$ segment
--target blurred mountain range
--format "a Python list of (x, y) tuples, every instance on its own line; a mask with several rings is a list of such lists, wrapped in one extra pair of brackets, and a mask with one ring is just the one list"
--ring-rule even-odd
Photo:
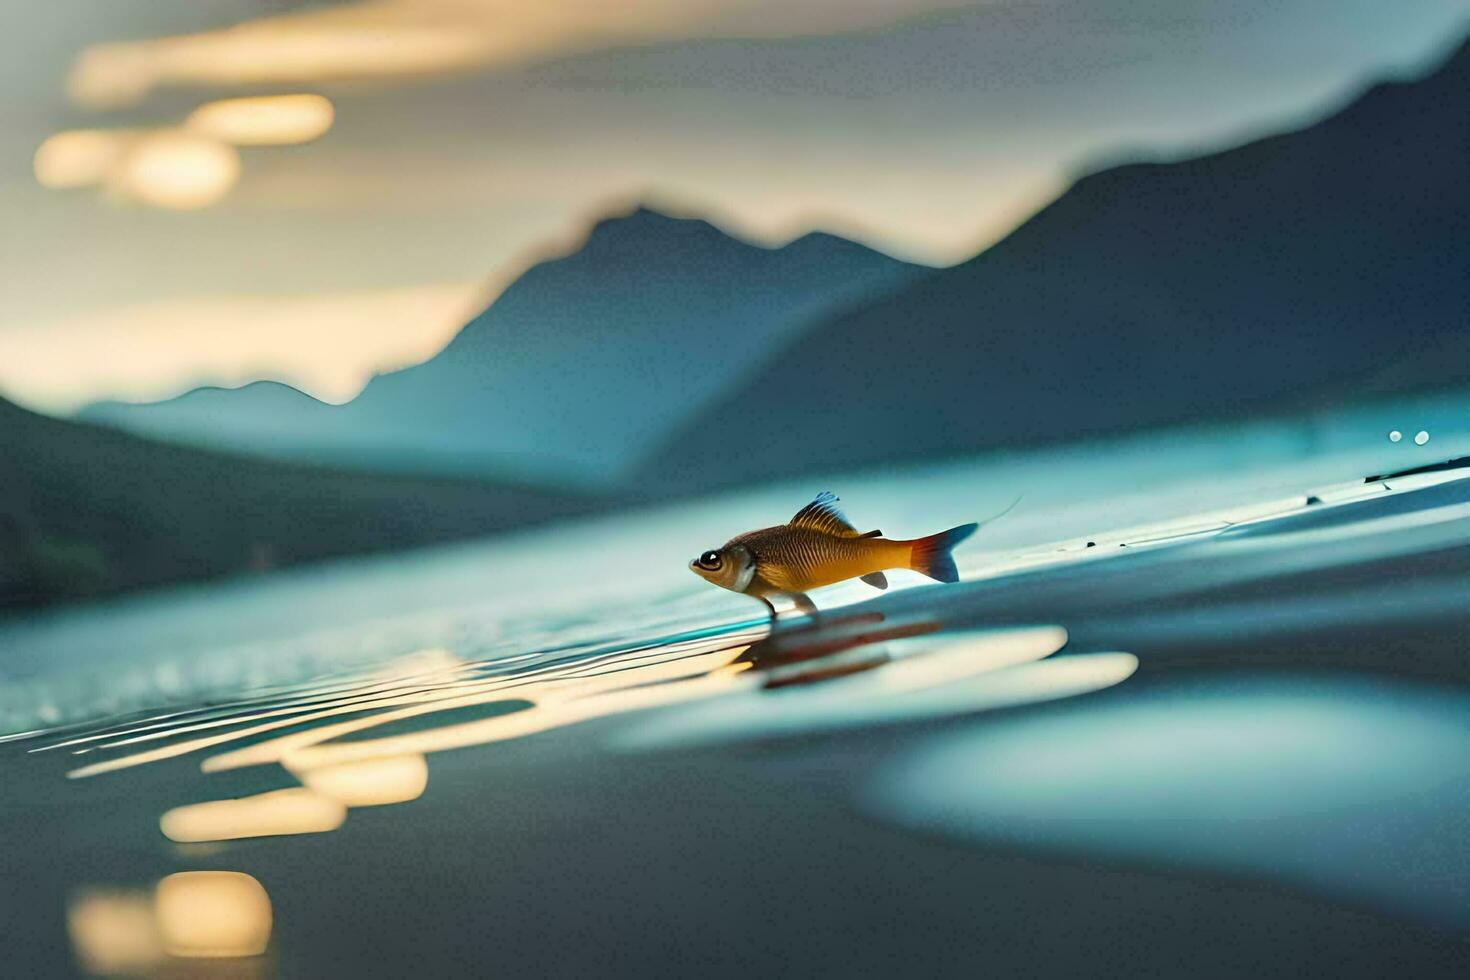
[(774, 250), (746, 243), (701, 220), (675, 218), (643, 207), (597, 223), (576, 252), (532, 266), (428, 362), (376, 378), (346, 406), (328, 406), (283, 384), (259, 383), (236, 389), (205, 388), (153, 404), (100, 403), (83, 411), (82, 418), (178, 442), (377, 469), (526, 477), (558, 483), (606, 483), (745, 377), (774, 347), (782, 346), (830, 310), (871, 298), (925, 271), (836, 236), (812, 233)]
[(1001, 242), (959, 266), (932, 274), (870, 303), (836, 314), (774, 354), (752, 378), (697, 415), (647, 462), (640, 475), (647, 490), (708, 484), (711, 473), (729, 482), (1097, 434), (1190, 420), (1226, 419), (1265, 409), (1323, 408), (1397, 391), (1470, 381), (1470, 171), (1470, 43), (1416, 81), (1376, 85), (1331, 116), (1305, 129), (1190, 160), (1120, 166), (1087, 176)]

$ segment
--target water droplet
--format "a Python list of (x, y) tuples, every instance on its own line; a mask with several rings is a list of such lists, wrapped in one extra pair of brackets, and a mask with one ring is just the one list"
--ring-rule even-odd
[(1428, 432), (1422, 430), (1415, 435), (1414, 440), (1416, 444), (1421, 446), (1426, 444), (1429, 441), (1430, 437)]
[(1402, 433), (1398, 430), (1394, 430), (1389, 433), (1388, 437), (1391, 442), (1398, 443), (1402, 438)]

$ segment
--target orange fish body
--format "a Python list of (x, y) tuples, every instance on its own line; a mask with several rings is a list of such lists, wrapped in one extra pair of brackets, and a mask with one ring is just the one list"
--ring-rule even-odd
[(785, 596), (806, 612), (816, 611), (806, 591), (857, 577), (879, 589), (888, 587), (884, 570), (907, 568), (944, 582), (959, 581), (950, 550), (976, 530), (978, 524), (967, 524), (935, 535), (911, 540), (889, 540), (878, 531), (859, 533), (836, 508), (836, 496), (823, 492), (785, 524), (752, 531), (733, 538), (720, 549), (708, 551), (690, 564), (692, 570), (713, 584), (762, 599), (774, 611), (771, 597)]
[(758, 558), (757, 570), (745, 592), (756, 595), (774, 592), (789, 593), (803, 592), (853, 578), (858, 578), (890, 569), (910, 567), (911, 542), (889, 540), (878, 537), (840, 536), (798, 525), (788, 524), (752, 531), (732, 539), (731, 544), (746, 545)]

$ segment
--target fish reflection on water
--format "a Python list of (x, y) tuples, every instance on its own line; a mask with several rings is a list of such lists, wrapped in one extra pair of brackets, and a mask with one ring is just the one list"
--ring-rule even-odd
[(725, 743), (943, 717), (1068, 697), (1106, 688), (1126, 680), (1138, 667), (1137, 657), (1127, 653), (1075, 653), (1047, 660), (1067, 643), (1067, 631), (1057, 626), (999, 630), (987, 629), (940, 633), (934, 620), (899, 621), (887, 627), (861, 616), (850, 626), (846, 645), (841, 630), (832, 635), (776, 637), (749, 650), (746, 656), (769, 667), (765, 686), (774, 696), (767, 698), (723, 698), (669, 708), (649, 717), (619, 740), (628, 748)]

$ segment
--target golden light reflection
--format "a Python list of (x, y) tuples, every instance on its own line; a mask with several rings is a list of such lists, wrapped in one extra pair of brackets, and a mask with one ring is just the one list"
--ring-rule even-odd
[[(749, 665), (733, 663), (747, 648), (743, 646), (694, 656), (683, 656), (630, 669), (626, 666), (592, 674), (570, 674), (528, 684), (502, 684), (489, 691), (391, 710), (344, 722), (318, 727), (205, 759), (201, 767), (206, 773), (277, 762), (297, 771), (407, 753), (426, 753), (519, 738), (618, 713), (727, 691), (738, 683), (738, 672)], [(514, 689), (514, 698), (537, 701), (530, 709), (471, 722), (448, 725), (404, 735), (326, 745), (320, 744), (392, 722), (447, 710), (507, 700), (507, 689)]]
[(427, 762), (421, 753), (365, 760), (360, 762), (293, 771), (311, 791), (338, 801), (347, 807), (361, 807), (394, 804), (411, 801), (421, 796), (427, 786), (428, 776)]
[(192, 871), (170, 875), (159, 882), (155, 894), (155, 914), (164, 949), (169, 955), (192, 958), (260, 956), (268, 946), (274, 917), (269, 897), (257, 879), (247, 874), (227, 871)]
[(160, 819), (160, 830), (170, 840), (182, 843), (214, 841), (332, 831), (341, 826), (347, 816), (343, 801), (315, 792), (309, 788), (297, 787), (234, 799), (214, 801), (177, 807), (166, 812)]
[[(365, 726), (352, 722), (308, 730), (203, 761), (205, 771), (280, 761), (291, 746), (311, 743), (365, 727), (444, 710), (545, 694), (548, 690), (563, 697), (687, 676), (729, 663), (746, 651), (746, 645), (690, 656), (688, 649), (707, 650), (711, 641), (704, 640), (647, 650), (636, 650), (577, 664), (534, 668), (513, 676), (461, 681), (425, 690), (416, 687), (394, 694), (350, 695), (309, 711), (267, 721), (82, 766), (67, 773), (67, 779), (85, 778), (172, 758), (273, 731), (339, 716), (374, 711)], [(729, 634), (714, 642), (721, 644), (766, 631), (763, 626), (738, 634)], [(163, 737), (198, 726), (187, 724), (182, 729), (159, 729), (154, 735)], [(235, 719), (237, 723), (248, 722), (261, 715), (247, 713)], [(712, 675), (726, 681), (736, 669)], [(396, 705), (415, 706), (394, 711), (382, 710)], [(127, 744), (140, 739), (126, 738), (115, 744)]]
[[(342, 699), (331, 706), (303, 714), (294, 710), (286, 717), (216, 734), (178, 742), (161, 747), (77, 768), (66, 773), (68, 778), (80, 779), (176, 757), (271, 731), (336, 716), (384, 708), (395, 704), (450, 701), (457, 699), (467, 689), (484, 688), (484, 683), (460, 688), (453, 688), (384, 696), (350, 697)], [(242, 716), (232, 721), (237, 724), (250, 721), (255, 717), (281, 714), (274, 711)], [(177, 732), (163, 729), (156, 737), (170, 737)], [(127, 744), (141, 739), (124, 739), (119, 744)], [(187, 731), (200, 726), (186, 726), (179, 731)], [(499, 694), (487, 700), (499, 699)]]
[(102, 183), (121, 158), (129, 145), (138, 136), (135, 131), (90, 129), (59, 132), (42, 142), (32, 159), (35, 178), (41, 185), (51, 189), (73, 189)]
[(241, 168), (238, 155), (231, 145), (207, 137), (178, 130), (164, 130), (146, 134), (131, 144), (108, 176), (108, 189), (125, 198), (167, 209), (192, 210), (210, 206), (225, 196), (238, 180)]
[(150, 719), (135, 727), (88, 733), (35, 748), (32, 752), (71, 748), (78, 754), (93, 751), (97, 746), (79, 749), (74, 747), (100, 742), (111, 748), (170, 738), (197, 731), (236, 726), (273, 717), (299, 715), (310, 710), (342, 706), (368, 707), (376, 694), (387, 698), (400, 693), (405, 684), (448, 684), (465, 664), (445, 650), (434, 648), (408, 654), (373, 672), (370, 680), (336, 688), (313, 688), (305, 698), (243, 702), (228, 706), (234, 709), (222, 714), (211, 712), (195, 717), (168, 716), (166, 721)]
[(185, 128), (208, 137), (237, 145), (288, 145), (309, 142), (325, 134), (334, 122), (334, 107), (327, 98), (316, 94), (292, 94), (225, 99), (210, 102), (196, 108), (186, 119)]
[(67, 929), (78, 964), (87, 972), (100, 975), (141, 973), (156, 965), (163, 955), (162, 943), (155, 921), (153, 896), (140, 890), (88, 889), (70, 899), (67, 911)]
[(88, 888), (71, 897), (67, 910), (67, 929), (78, 965), (87, 973), (101, 976), (152, 975), (171, 957), (255, 957), (267, 949), (274, 919), (268, 895), (257, 879), (245, 873), (228, 871), (181, 872), (162, 879), (153, 889)]

